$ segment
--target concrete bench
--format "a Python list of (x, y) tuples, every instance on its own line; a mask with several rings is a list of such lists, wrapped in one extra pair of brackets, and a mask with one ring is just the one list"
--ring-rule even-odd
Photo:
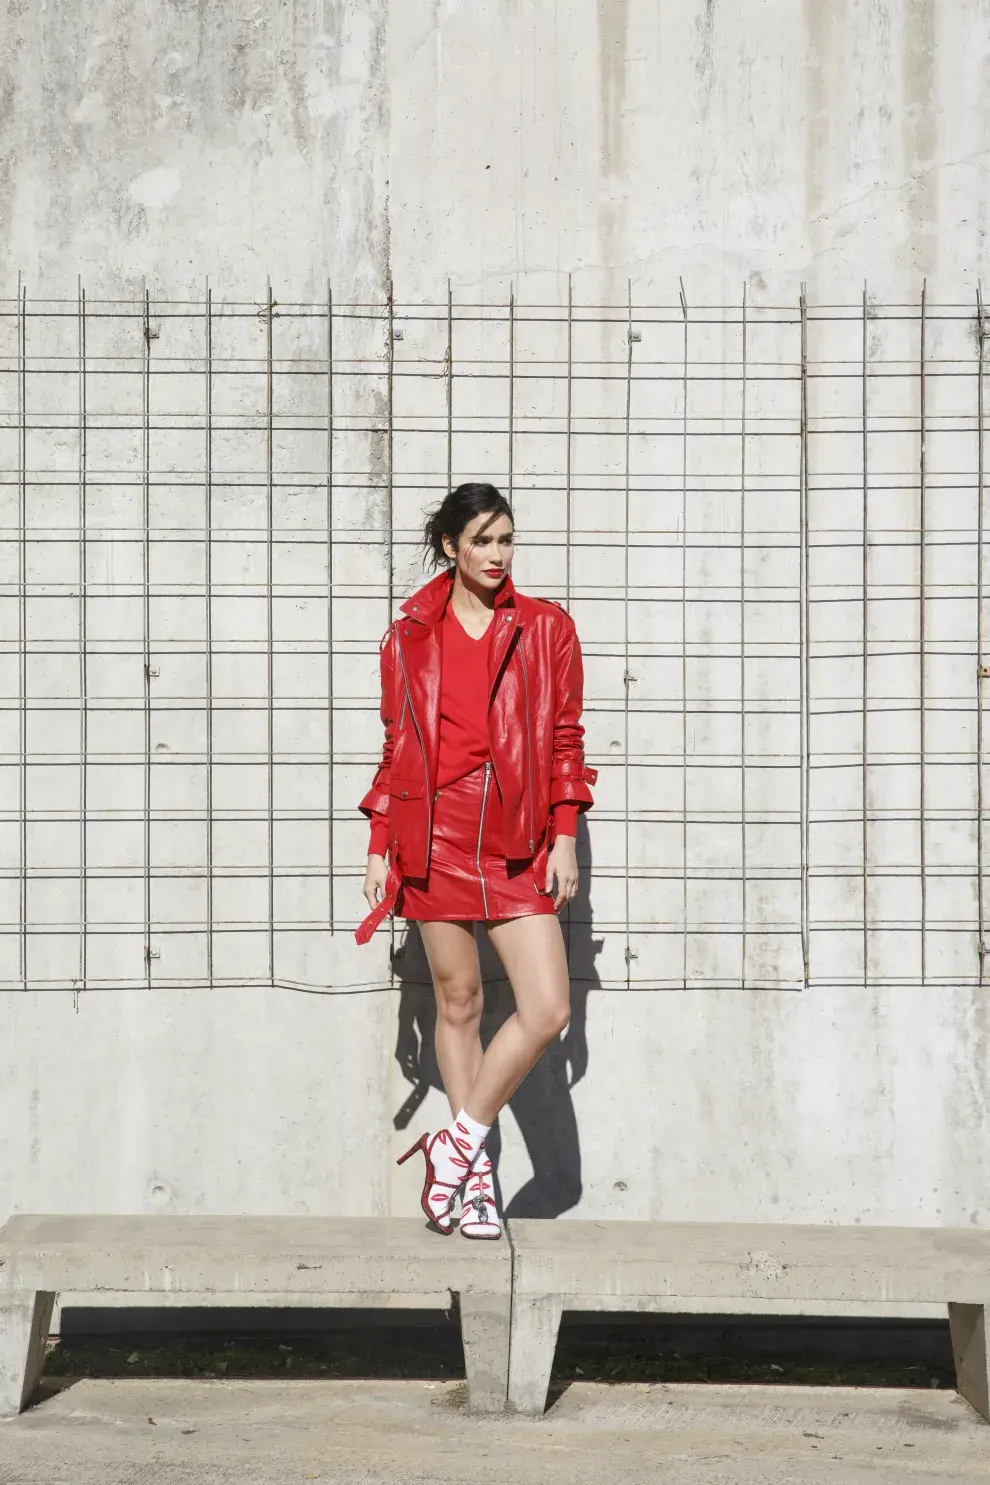
[(882, 1314), (899, 1305), (934, 1303), (947, 1306), (959, 1393), (990, 1423), (990, 1379), (988, 1375), (988, 1310), (990, 1306), (990, 1230), (965, 1229), (666, 1223), (515, 1220), (509, 1224), (513, 1253), (513, 1298), (508, 1398), (510, 1410), (537, 1415), (544, 1411), (562, 1310), (704, 1312), (744, 1302), (748, 1312)]
[(445, 1240), (428, 1231), (422, 1219), (83, 1216), (23, 1216), (13, 1217), (0, 1232), (0, 1416), (14, 1415), (26, 1406), (40, 1375), (53, 1304), (58, 1292), (95, 1293), (99, 1291), (186, 1295), (189, 1303), (250, 1303), (250, 1295), (311, 1295), (313, 1304), (373, 1308), (398, 1303), (450, 1308), (452, 1295), (458, 1296), (470, 1407), (477, 1412), (503, 1412), (506, 1398), (512, 1262), (508, 1243), (468, 1243), (455, 1236)]

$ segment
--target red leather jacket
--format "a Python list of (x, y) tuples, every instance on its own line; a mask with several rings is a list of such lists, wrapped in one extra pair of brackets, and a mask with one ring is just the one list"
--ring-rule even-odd
[[(507, 854), (511, 860), (535, 858), (539, 873), (552, 841), (552, 807), (567, 800), (588, 809), (597, 771), (585, 766), (581, 723), (583, 672), (580, 647), (573, 621), (557, 603), (521, 595), (508, 577), (497, 595), (489, 657), (491, 696), (489, 726), (492, 763), (503, 801)], [(368, 816), (388, 816), (392, 871), (388, 893), (392, 898), (402, 877), (424, 878), (428, 870), (438, 760), (441, 653), (436, 628), (451, 593), (452, 576), (443, 572), (400, 607), (403, 616), (392, 624), (381, 646), (381, 719), (386, 730), (382, 758), (371, 787), (358, 807)]]

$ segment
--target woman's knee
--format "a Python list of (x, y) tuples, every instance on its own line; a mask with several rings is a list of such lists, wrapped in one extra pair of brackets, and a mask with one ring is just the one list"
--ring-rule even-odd
[(483, 996), (481, 984), (476, 978), (453, 975), (435, 977), (435, 984), (438, 1018), (450, 1026), (464, 1028), (480, 1022), (483, 1006)]
[(544, 1046), (548, 1045), (565, 1031), (570, 1021), (570, 1006), (565, 1002), (551, 1002), (527, 1009), (526, 1014), (520, 1014), (520, 1018), (527, 1033)]

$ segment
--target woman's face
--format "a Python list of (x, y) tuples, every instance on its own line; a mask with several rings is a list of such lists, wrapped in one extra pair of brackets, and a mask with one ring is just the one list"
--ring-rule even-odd
[(444, 547), (447, 555), (453, 559), (463, 582), (494, 592), (503, 581), (510, 568), (514, 551), (513, 525), (509, 516), (501, 515), (493, 519), (490, 511), (475, 518), (465, 527), (456, 544), (450, 538), (444, 537)]

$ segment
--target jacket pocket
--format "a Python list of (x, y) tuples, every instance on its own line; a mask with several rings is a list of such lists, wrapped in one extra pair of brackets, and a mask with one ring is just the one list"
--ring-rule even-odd
[(392, 801), (418, 800), (424, 796), (424, 784), (422, 779), (407, 779), (391, 777), (390, 782), (390, 796)]

